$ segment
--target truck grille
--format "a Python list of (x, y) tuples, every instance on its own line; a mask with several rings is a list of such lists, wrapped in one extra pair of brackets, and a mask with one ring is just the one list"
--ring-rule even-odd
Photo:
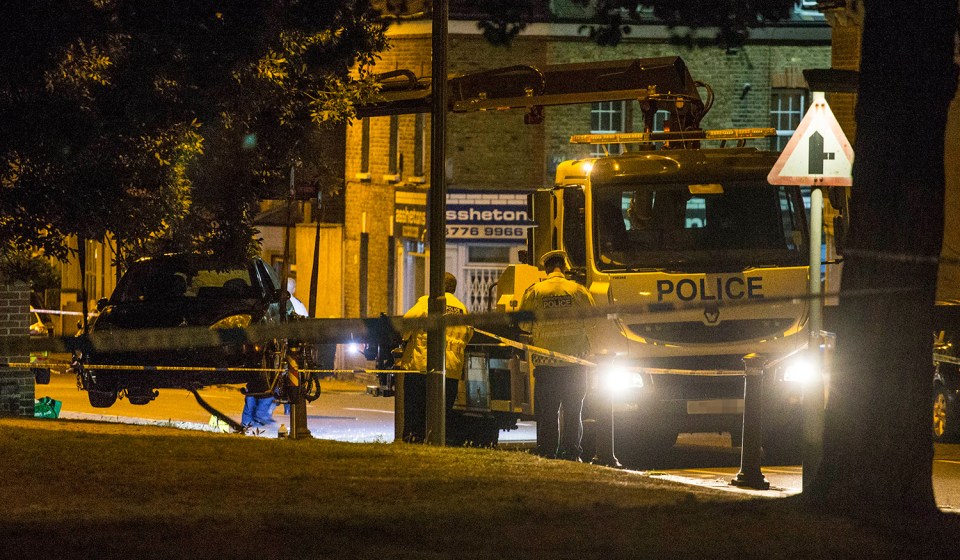
[(793, 324), (795, 320), (788, 318), (728, 320), (715, 325), (707, 325), (701, 322), (641, 323), (627, 325), (628, 329), (637, 336), (656, 342), (683, 344), (688, 343), (726, 343), (746, 340), (767, 339), (781, 337)]

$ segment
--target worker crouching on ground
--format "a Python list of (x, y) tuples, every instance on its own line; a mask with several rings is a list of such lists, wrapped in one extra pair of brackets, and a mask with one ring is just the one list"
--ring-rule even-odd
[[(587, 374), (585, 366), (535, 354), (533, 358), (535, 382), (534, 397), (537, 443), (537, 454), (544, 457), (580, 461), (582, 452), (581, 442), (583, 431), (581, 415), (584, 400), (587, 393)], [(593, 307), (595, 303), (590, 293), (581, 285), (566, 278), (563, 274), (568, 268), (566, 252), (559, 250), (545, 252), (539, 263), (548, 276), (529, 287), (523, 295), (520, 307), (521, 311), (569, 310), (571, 319), (539, 321), (532, 324), (532, 344), (556, 352), (582, 358), (590, 353), (588, 334), (594, 326), (594, 319), (577, 318), (577, 308)], [(563, 427), (559, 426), (561, 406), (563, 410)]]
[[(447, 443), (457, 443), (458, 426), (450, 413), (457, 396), (459, 384), (463, 370), (465, 349), (474, 332), (473, 327), (461, 325), (446, 327), (445, 362), (445, 377), (446, 429)], [(424, 441), (426, 437), (425, 429), (426, 419), (426, 375), (408, 374), (404, 376), (404, 441)], [(427, 372), (427, 332), (421, 329), (403, 331), (402, 336), (406, 343), (400, 363), (402, 370)], [(457, 278), (449, 272), (445, 274), (444, 288), (446, 303), (445, 315), (461, 315), (467, 312), (465, 305), (454, 295), (457, 285)], [(423, 318), (428, 316), (429, 294), (418, 299), (415, 305), (404, 314), (404, 319)]]

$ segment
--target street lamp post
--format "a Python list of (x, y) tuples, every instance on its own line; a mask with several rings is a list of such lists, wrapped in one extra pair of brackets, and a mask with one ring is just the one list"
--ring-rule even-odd
[[(429, 245), (430, 249), (429, 296), (428, 312), (431, 317), (441, 317), (446, 307), (444, 288), (445, 260), (445, 207), (446, 203), (445, 140), (447, 105), (447, 42), (448, 0), (436, 0), (433, 5), (432, 36), (432, 101), (430, 190), (429, 195)], [(441, 323), (435, 322), (428, 332), (427, 355), (426, 411), (426, 443), (433, 445), (445, 445), (445, 329)]]

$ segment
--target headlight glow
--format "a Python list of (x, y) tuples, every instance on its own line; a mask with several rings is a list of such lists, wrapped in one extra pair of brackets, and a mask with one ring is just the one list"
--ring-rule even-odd
[(352, 342), (347, 345), (347, 351), (351, 354), (360, 354), (362, 351), (361, 344), (354, 342)]
[(248, 327), (252, 321), (252, 316), (248, 314), (239, 314), (222, 318), (211, 326), (210, 327), (211, 330), (225, 329), (244, 328)]
[(816, 372), (814, 366), (809, 360), (803, 359), (798, 359), (789, 364), (784, 371), (783, 380), (786, 382), (801, 384), (806, 384), (812, 382), (815, 378)]
[(618, 395), (631, 389), (644, 387), (643, 379), (640, 373), (632, 370), (621, 364), (608, 364), (600, 369), (599, 374), (599, 382), (601, 390), (610, 395)]

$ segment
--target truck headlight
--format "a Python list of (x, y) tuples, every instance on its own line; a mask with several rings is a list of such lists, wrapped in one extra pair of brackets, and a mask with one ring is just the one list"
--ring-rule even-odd
[(614, 364), (603, 365), (599, 371), (599, 384), (602, 391), (610, 395), (618, 395), (633, 389), (642, 388), (644, 384), (642, 376), (639, 372), (632, 370), (621, 364)]
[(783, 379), (785, 382), (794, 383), (802, 385), (808, 384), (814, 380), (817, 374), (817, 370), (811, 360), (803, 358), (794, 360), (784, 369)]

